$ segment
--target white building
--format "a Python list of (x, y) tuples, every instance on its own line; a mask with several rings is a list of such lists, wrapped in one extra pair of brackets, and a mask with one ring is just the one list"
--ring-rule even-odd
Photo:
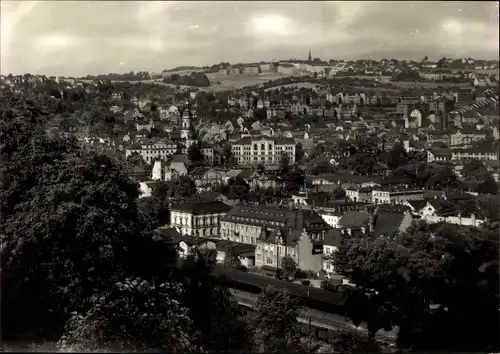
[(288, 154), (290, 164), (295, 163), (295, 153), (296, 147), (295, 140), (291, 138), (261, 136), (259, 137), (245, 137), (232, 144), (232, 151), (233, 155), (237, 160), (240, 165), (262, 164), (263, 165), (278, 164), (282, 158), (283, 154)]
[(218, 237), (220, 232), (220, 219), (232, 208), (225, 204), (220, 202), (204, 202), (200, 203), (189, 203), (177, 205), (171, 207), (170, 224), (178, 230), (183, 235), (206, 237)]

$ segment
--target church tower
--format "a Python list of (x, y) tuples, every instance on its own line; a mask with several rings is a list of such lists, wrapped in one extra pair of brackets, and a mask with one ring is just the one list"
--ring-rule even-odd
[(308, 61), (311, 62), (312, 61), (311, 50), (309, 49)]
[(186, 103), (184, 111), (182, 116), (181, 129), (181, 139), (185, 140), (186, 145), (186, 149), (187, 148), (195, 142), (196, 142), (196, 135), (192, 126), (192, 114), (189, 103)]

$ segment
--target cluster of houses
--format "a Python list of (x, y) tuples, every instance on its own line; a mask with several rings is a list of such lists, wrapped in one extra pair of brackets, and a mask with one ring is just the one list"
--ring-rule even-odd
[[(283, 257), (287, 255), (293, 258), (301, 270), (326, 278), (341, 280), (331, 263), (331, 256), (352, 237), (382, 237), (405, 231), (416, 220), (423, 220), (430, 224), (447, 223), (465, 226), (479, 226), (486, 221), (473, 214), (446, 212), (442, 205), (476, 197), (468, 193), (455, 193), (405, 188), (388, 184), (379, 176), (325, 175), (307, 177), (310, 187), (280, 204), (252, 204), (230, 199), (222, 193), (212, 191), (213, 187), (227, 182), (230, 177), (241, 177), (253, 188), (264, 187), (280, 188), (279, 180), (266, 177), (260, 173), (241, 170), (220, 171), (208, 169), (196, 172), (193, 176), (199, 192), (196, 201), (171, 206), (170, 223), (161, 228), (160, 233), (177, 241), (181, 258), (187, 256), (195, 246), (216, 249), (218, 262), (223, 262), (228, 251), (237, 255), (246, 268), (258, 268), (271, 275), (280, 269)], [(325, 192), (341, 187), (346, 191), (347, 197), (341, 200), (330, 199)], [(154, 188), (154, 184), (149, 183), (149, 189)]]

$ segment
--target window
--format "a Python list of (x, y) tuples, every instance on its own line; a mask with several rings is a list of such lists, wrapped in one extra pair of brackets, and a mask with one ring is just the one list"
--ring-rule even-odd
[(265, 144), (261, 144), (261, 150), (265, 150)]
[(269, 144), (268, 147), (269, 150), (272, 150), (272, 144)]
[(254, 150), (257, 150), (258, 148), (257, 144), (254, 144)]

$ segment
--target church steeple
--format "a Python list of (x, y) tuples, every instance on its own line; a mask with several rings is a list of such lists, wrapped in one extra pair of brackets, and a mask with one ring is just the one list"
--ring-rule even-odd
[(308, 61), (311, 62), (312, 61), (311, 50), (309, 49)]

